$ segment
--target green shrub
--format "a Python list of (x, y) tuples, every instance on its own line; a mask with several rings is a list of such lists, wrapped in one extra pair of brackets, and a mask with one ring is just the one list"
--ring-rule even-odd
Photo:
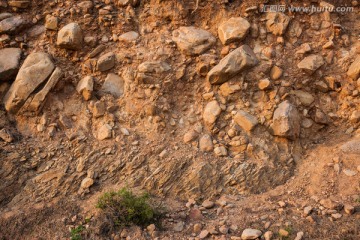
[(81, 240), (82, 238), (81, 239), (81, 234), (85, 229), (85, 227), (81, 225), (79, 225), (79, 226), (71, 230), (71, 238), (69, 239), (74, 240)]
[(146, 193), (142, 194), (138, 196), (128, 189), (124, 188), (117, 192), (113, 191), (104, 193), (98, 200), (97, 204), (97, 208), (102, 209), (105, 213), (113, 222), (117, 226), (127, 226), (133, 224), (140, 226), (145, 226), (152, 223), (156, 223), (160, 216), (158, 209), (153, 206), (150, 202), (150, 196)]

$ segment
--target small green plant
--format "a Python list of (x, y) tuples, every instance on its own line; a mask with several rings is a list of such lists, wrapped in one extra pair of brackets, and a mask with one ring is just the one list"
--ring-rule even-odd
[(104, 193), (98, 200), (96, 207), (102, 209), (105, 213), (113, 222), (115, 226), (127, 226), (133, 224), (140, 226), (145, 226), (152, 223), (156, 223), (160, 216), (160, 212), (150, 202), (150, 198), (149, 194), (145, 193), (138, 196), (128, 189), (124, 188), (117, 192), (113, 191)]
[(71, 238), (69, 239), (74, 240), (81, 240), (82, 238), (81, 239), (81, 234), (85, 229), (85, 227), (81, 225), (79, 225), (79, 226), (71, 230)]

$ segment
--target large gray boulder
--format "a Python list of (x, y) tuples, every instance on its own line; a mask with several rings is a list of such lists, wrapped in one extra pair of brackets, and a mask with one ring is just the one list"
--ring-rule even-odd
[(20, 48), (3, 48), (5, 49), (0, 49), (0, 81), (7, 81), (12, 80), (12, 79), (17, 73), (19, 69), (19, 66), (22, 52)]
[(282, 102), (275, 111), (273, 117), (273, 122), (271, 126), (272, 131), (275, 136), (283, 137), (291, 139), (296, 139), (300, 134), (300, 130), (301, 126), (300, 125), (301, 121), (300, 116), (295, 106), (290, 103), (290, 102), (286, 100), (286, 101)]
[(58, 32), (57, 41), (57, 45), (62, 48), (74, 50), (78, 50), (82, 48), (83, 39), (83, 35), (82, 31), (80, 27), (77, 23), (70, 23), (65, 26)]
[(172, 39), (176, 43), (178, 47), (184, 54), (189, 55), (198, 55), (204, 52), (210, 48), (211, 46), (215, 44), (216, 40), (214, 36), (209, 32), (205, 30), (194, 27), (180, 27), (180, 28), (174, 31)]
[(243, 45), (230, 53), (224, 58), (213, 68), (208, 72), (207, 77), (208, 81), (212, 84), (221, 84), (227, 81), (233, 77), (237, 74), (244, 70), (255, 66), (259, 62), (251, 48), (247, 45)]
[(8, 112), (15, 113), (21, 108), (28, 98), (32, 92), (46, 80), (50, 75), (53, 71), (55, 67), (48, 54), (41, 52), (37, 52), (29, 55), (24, 62), (14, 82), (7, 93), (4, 98), (5, 107)]

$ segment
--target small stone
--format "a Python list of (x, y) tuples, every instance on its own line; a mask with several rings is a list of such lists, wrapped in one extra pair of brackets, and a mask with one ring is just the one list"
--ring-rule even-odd
[(241, 239), (246, 240), (251, 240), (259, 238), (262, 234), (262, 232), (256, 229), (252, 229), (248, 228), (250, 229), (246, 229), (242, 232)]
[(113, 52), (109, 52), (109, 53), (103, 55), (98, 59), (97, 64), (97, 70), (102, 71), (100, 72), (106, 71), (112, 69), (115, 65), (115, 54)]
[(185, 134), (183, 138), (184, 142), (185, 143), (189, 143), (193, 141), (198, 137), (198, 133), (196, 131), (192, 130), (191, 130), (186, 133)]
[(271, 240), (273, 236), (273, 232), (272, 231), (269, 231), (265, 232), (264, 236), (265, 240)]
[(206, 105), (206, 106), (203, 113), (203, 117), (205, 124), (211, 128), (215, 123), (221, 112), (222, 111), (217, 101), (215, 100), (210, 102)]
[(121, 133), (125, 136), (129, 136), (130, 134), (128, 129), (121, 127), (123, 128), (120, 128)]
[(214, 148), (213, 145), (212, 139), (210, 135), (208, 134), (206, 134), (202, 136), (199, 141), (199, 147), (201, 151), (205, 152), (209, 152), (213, 151)]
[(112, 73), (109, 73), (106, 78), (103, 85), (102, 84), (101, 92), (106, 93), (112, 94), (115, 98), (119, 98), (123, 96), (125, 83), (124, 79), (116, 74)]
[(215, 203), (207, 199), (208, 200), (205, 200), (202, 204), (203, 207), (207, 209), (213, 208), (215, 204)]
[(312, 213), (313, 207), (311, 206), (306, 206), (304, 209), (304, 215), (306, 216), (310, 215), (311, 211)]
[(283, 72), (283, 70), (279, 67), (275, 65), (276, 66), (273, 66), (270, 72), (270, 77), (272, 80), (276, 80), (280, 78), (282, 76)]
[(269, 12), (266, 16), (267, 21), (266, 24), (267, 30), (275, 35), (279, 36), (284, 34), (285, 33), (290, 21), (290, 17), (280, 12)]
[(99, 140), (103, 140), (108, 139), (112, 137), (112, 128), (109, 124), (105, 124), (103, 125), (102, 125), (98, 131), (97, 135), (97, 139)]
[(273, 133), (275, 136), (286, 137), (292, 139), (294, 139), (299, 136), (300, 132), (301, 125), (300, 124), (300, 116), (295, 106), (290, 103), (290, 102), (286, 100), (286, 101), (282, 102), (275, 111), (273, 117), (273, 122), (271, 126)]
[(220, 226), (219, 229), (220, 233), (225, 234), (225, 235), (229, 233), (229, 228), (224, 225)]
[(287, 204), (285, 204), (287, 203), (283, 201), (279, 201), (278, 203), (280, 207), (284, 208), (284, 206), (285, 208)]
[(270, 88), (271, 87), (271, 83), (269, 79), (270, 78), (264, 78), (266, 79), (261, 79), (258, 84), (259, 89), (262, 90), (266, 90)]
[(223, 146), (219, 146), (221, 147), (217, 147), (214, 149), (214, 153), (218, 156), (222, 157), (227, 156), (227, 149)]
[(350, 66), (348, 70), (347, 75), (354, 80), (358, 79), (360, 76), (360, 55), (358, 56), (357, 56), (355, 60)]
[(83, 179), (81, 183), (81, 188), (83, 189), (87, 189), (93, 185), (94, 184), (94, 180), (91, 178), (87, 177)]
[(84, 100), (90, 100), (92, 95), (94, 82), (94, 78), (91, 76), (87, 76), (80, 80), (76, 88), (77, 92), (83, 96)]
[(331, 214), (332, 218), (336, 220), (341, 218), (342, 216), (342, 214), (338, 213), (333, 213), (335, 214)]
[(350, 122), (354, 123), (358, 123), (360, 120), (360, 111), (356, 110), (354, 111), (353, 111), (349, 119), (350, 121)]
[(9, 17), (4, 19), (0, 21), (0, 34), (11, 34), (20, 30), (23, 29), (24, 26), (26, 22), (25, 19), (20, 16), (12, 16), (14, 17)]
[(258, 122), (257, 118), (246, 112), (241, 110), (240, 109), (234, 117), (234, 120), (240, 127), (246, 131), (250, 132), (251, 131), (255, 128), (258, 123)]
[(281, 228), (279, 231), (279, 235), (283, 237), (288, 237), (289, 236), (289, 232), (284, 229)]
[(202, 229), (202, 225), (198, 223), (196, 223), (195, 225), (194, 223), (193, 232), (196, 233), (200, 233)]
[(326, 208), (332, 210), (338, 210), (338, 211), (342, 209), (343, 207), (343, 205), (335, 202), (330, 199), (322, 199), (321, 201), (320, 199), (320, 204)]
[(130, 32), (125, 33), (119, 36), (118, 40), (124, 42), (132, 42), (136, 41), (139, 37), (139, 34), (138, 33), (134, 31), (130, 31)]
[(247, 35), (249, 31), (250, 27), (250, 23), (245, 19), (240, 17), (233, 17), (226, 21), (221, 24), (218, 29), (218, 35), (221, 41), (224, 45), (227, 45), (233, 42), (240, 41), (244, 39)]
[(325, 63), (323, 57), (319, 55), (311, 55), (305, 58), (297, 65), (298, 67), (299, 68), (303, 70), (307, 73), (311, 75)]
[(298, 232), (296, 238), (293, 240), (302, 240), (304, 235), (304, 233), (302, 232)]
[(156, 227), (154, 224), (149, 224), (151, 225), (147, 226), (147, 231), (149, 231), (151, 233), (155, 231)]
[(74, 50), (78, 50), (82, 48), (83, 38), (82, 30), (81, 30), (80, 26), (76, 23), (70, 23), (62, 28), (58, 33), (57, 40), (57, 45), (62, 48)]
[(356, 175), (357, 173), (357, 171), (355, 171), (348, 169), (344, 169), (343, 172), (346, 176), (352, 177)]
[(184, 228), (185, 224), (185, 223), (181, 221), (177, 223), (176, 223), (173, 228), (174, 231), (177, 232), (182, 232)]
[(93, 116), (96, 118), (100, 117), (104, 115), (106, 111), (106, 107), (105, 102), (101, 101), (96, 101), (98, 102), (95, 102), (93, 109)]
[(345, 204), (344, 207), (344, 211), (348, 214), (350, 215), (354, 213), (355, 211), (355, 207), (351, 205), (347, 204)]
[(197, 55), (201, 54), (207, 50), (215, 44), (216, 40), (214, 36), (209, 32), (202, 29), (190, 26), (192, 27), (181, 27), (173, 32), (172, 36), (172, 40), (176, 43), (177, 47), (186, 55)]
[(1, 139), (6, 142), (9, 143), (13, 142), (14, 139), (12, 135), (7, 129), (4, 128), (0, 130), (0, 139)]
[(58, 18), (54, 16), (50, 15), (47, 15), (46, 17), (45, 24), (45, 28), (49, 30), (57, 30), (58, 28)]
[(202, 239), (204, 239), (208, 237), (209, 235), (209, 231), (205, 230), (201, 231), (201, 233), (199, 234), (199, 238)]

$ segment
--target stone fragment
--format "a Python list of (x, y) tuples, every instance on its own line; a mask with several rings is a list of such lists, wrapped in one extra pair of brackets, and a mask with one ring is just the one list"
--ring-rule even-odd
[(224, 45), (227, 45), (233, 42), (240, 41), (244, 39), (247, 35), (249, 31), (250, 27), (250, 23), (245, 19), (240, 17), (233, 17), (228, 20), (224, 22), (219, 26), (218, 30), (218, 34), (221, 41)]
[(82, 47), (83, 39), (83, 35), (82, 31), (80, 27), (77, 23), (70, 23), (65, 26), (58, 32), (57, 41), (57, 45), (62, 48), (73, 50), (80, 50), (83, 46)]
[(192, 27), (181, 27), (173, 32), (172, 37), (173, 41), (177, 44), (177, 46), (184, 54), (189, 55), (197, 55), (201, 54), (207, 50), (213, 45), (215, 44), (216, 40), (214, 36), (212, 34), (205, 30), (194, 27), (190, 26)]
[(206, 106), (203, 113), (203, 117), (205, 124), (211, 128), (215, 123), (221, 112), (221, 109), (217, 101), (216, 100), (212, 100), (214, 101), (209, 102)]
[(118, 39), (119, 41), (128, 42), (132, 42), (138, 39), (139, 38), (139, 34), (138, 33), (134, 31), (130, 31), (120, 35)]
[(210, 135), (208, 134), (206, 134), (202, 136), (199, 141), (199, 146), (200, 150), (205, 152), (209, 152), (213, 151), (213, 143)]
[(319, 55), (311, 55), (305, 58), (297, 65), (298, 67), (299, 68), (303, 70), (307, 73), (311, 75), (325, 63), (323, 57)]
[(267, 22), (266, 23), (267, 30), (275, 35), (277, 35), (279, 36), (284, 34), (285, 33), (290, 21), (290, 17), (280, 12), (268, 12), (266, 18)]
[(45, 28), (49, 30), (57, 30), (58, 28), (58, 18), (54, 16), (50, 15), (47, 15), (46, 17), (45, 24)]
[(84, 100), (90, 100), (92, 95), (94, 82), (94, 78), (91, 76), (87, 76), (80, 80), (76, 88), (77, 92), (83, 96)]
[(106, 71), (112, 69), (115, 65), (115, 54), (113, 52), (109, 52), (109, 53), (103, 55), (98, 59), (97, 64), (97, 70), (102, 71), (100, 72)]
[(360, 55), (358, 56), (357, 56), (355, 60), (350, 66), (347, 72), (347, 75), (354, 80), (355, 80), (360, 77)]
[(258, 122), (257, 118), (246, 112), (240, 109), (234, 117), (234, 121), (243, 129), (248, 132), (252, 131), (256, 126), (258, 123)]
[(283, 72), (283, 70), (279, 67), (275, 65), (276, 66), (273, 66), (270, 72), (270, 77), (272, 80), (276, 80), (280, 78), (282, 76)]
[(105, 124), (103, 125), (102, 125), (99, 129), (97, 133), (97, 139), (99, 140), (103, 140), (108, 139), (112, 137), (112, 128), (109, 124)]
[(253, 67), (258, 64), (258, 60), (250, 47), (246, 45), (243, 45), (230, 53), (224, 58), (220, 61), (218, 65), (211, 69), (207, 75), (207, 80), (212, 84), (221, 84), (227, 81), (234, 76), (238, 74), (245, 69)]
[(94, 183), (94, 180), (91, 178), (87, 177), (83, 179), (81, 183), (81, 188), (83, 189), (87, 189), (91, 187)]
[(19, 8), (28, 8), (30, 5), (30, 0), (9, 0), (8, 2), (9, 6)]
[(252, 229), (248, 228), (248, 229), (243, 230), (241, 237), (241, 239), (246, 240), (251, 240), (259, 238), (262, 234), (262, 232), (256, 229)]
[(187, 132), (186, 132), (183, 138), (184, 142), (185, 143), (189, 143), (193, 141), (197, 138), (198, 134), (196, 131), (192, 130), (191, 130)]
[(266, 90), (270, 88), (271, 87), (271, 83), (269, 79), (270, 78), (264, 78), (266, 79), (261, 79), (258, 84), (259, 89), (262, 90)]
[(124, 92), (124, 83), (125, 85), (124, 79), (116, 74), (112, 73), (109, 73), (106, 78), (103, 85), (102, 86), (101, 90), (102, 92), (111, 94), (116, 98), (123, 96)]
[(209, 200), (210, 199), (206, 199), (202, 204), (203, 207), (207, 209), (213, 208), (215, 205), (215, 203), (214, 202)]
[(1, 139), (6, 142), (9, 143), (13, 142), (14, 140), (13, 136), (12, 135), (7, 129), (4, 128), (0, 130), (0, 139)]
[(275, 111), (273, 117), (273, 123), (271, 124), (271, 128), (275, 136), (285, 137), (290, 139), (294, 139), (298, 137), (300, 133), (300, 129), (301, 127), (300, 125), (301, 121), (300, 116), (295, 106), (293, 106), (290, 102), (286, 100), (286, 101), (282, 102)]
[(215, 155), (220, 156), (218, 157), (222, 157), (227, 156), (228, 152), (227, 154), (227, 149), (223, 146), (218, 146), (220, 147), (216, 147), (214, 150)]

